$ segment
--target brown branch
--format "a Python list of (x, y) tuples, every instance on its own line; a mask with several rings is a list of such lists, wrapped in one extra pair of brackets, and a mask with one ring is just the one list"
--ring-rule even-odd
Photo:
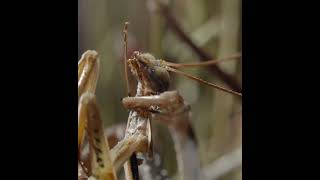
[[(184, 42), (200, 57), (200, 61), (204, 61), (210, 59), (214, 59), (216, 58), (212, 56), (207, 53), (195, 44), (188, 35), (184, 32), (179, 24), (175, 18), (171, 13), (168, 7), (167, 6), (160, 3), (158, 3), (159, 11), (163, 17), (164, 17), (169, 28)], [(232, 89), (237, 92), (242, 92), (242, 88), (235, 78), (222, 70), (217, 66), (211, 66), (206, 68), (213, 74), (217, 76), (222, 80)]]

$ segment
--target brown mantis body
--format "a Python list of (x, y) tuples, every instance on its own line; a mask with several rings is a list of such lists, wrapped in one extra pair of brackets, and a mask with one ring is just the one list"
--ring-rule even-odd
[[(111, 150), (108, 142), (105, 137), (102, 121), (95, 98), (95, 90), (99, 72), (99, 59), (96, 51), (87, 51), (83, 56), (78, 65), (78, 92), (79, 100), (78, 111), (79, 115), (78, 120), (79, 128), (78, 132), (79, 166), (79, 178), (89, 177), (93, 179), (117, 179), (116, 173), (123, 164), (125, 168), (126, 179), (136, 179), (140, 176), (135, 173), (131, 162), (134, 153), (148, 153), (152, 156), (152, 141), (151, 120), (158, 120), (168, 125), (175, 144), (179, 170), (182, 179), (203, 179), (197, 152), (197, 145), (190, 121), (190, 106), (185, 103), (183, 97), (176, 91), (168, 91), (170, 86), (170, 77), (169, 72), (174, 72), (184, 75), (189, 78), (197, 80), (224, 91), (240, 96), (241, 94), (215, 85), (186, 74), (173, 68), (176, 65), (155, 59), (151, 54), (135, 52), (127, 62), (130, 70), (138, 82), (136, 97), (127, 97), (122, 100), (124, 107), (130, 110), (127, 126), (124, 138), (120, 141)], [(85, 161), (82, 160), (82, 147), (85, 142), (86, 136), (88, 141), (90, 158)]]
[[(190, 106), (186, 105), (183, 99), (177, 91), (168, 91), (170, 83), (170, 77), (168, 72), (161, 66), (161, 60), (156, 60), (151, 54), (141, 54), (137, 52), (133, 54), (133, 58), (128, 61), (132, 72), (138, 80), (138, 88), (136, 97), (128, 97), (123, 99), (123, 103), (126, 108), (142, 112), (142, 116), (146, 115), (152, 119), (161, 121), (169, 125), (171, 133), (175, 143), (175, 148), (178, 153), (179, 151), (178, 162), (180, 169), (180, 174), (182, 175), (182, 179), (200, 179), (200, 163), (198, 157), (195, 137), (189, 121), (190, 115)], [(129, 116), (129, 123), (131, 122), (130, 117), (135, 117), (132, 113)]]

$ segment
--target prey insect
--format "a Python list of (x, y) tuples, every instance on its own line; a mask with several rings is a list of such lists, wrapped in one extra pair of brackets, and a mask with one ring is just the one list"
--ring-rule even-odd
[[(129, 96), (122, 99), (123, 106), (130, 111), (124, 137), (115, 146), (110, 149), (109, 144), (106, 138), (103, 123), (96, 100), (95, 91), (99, 74), (99, 57), (96, 51), (87, 51), (82, 57), (78, 64), (78, 143), (79, 179), (84, 178), (107, 180), (117, 179), (116, 173), (123, 165), (124, 167), (126, 180), (139, 179), (138, 165), (140, 160), (136, 156), (137, 153), (152, 156), (153, 149), (152, 128), (151, 121), (158, 120), (168, 125), (175, 145), (179, 170), (182, 179), (202, 179), (200, 163), (197, 153), (197, 144), (190, 120), (190, 114), (191, 108), (184, 100), (177, 90), (173, 90), (169, 91), (170, 85), (170, 72), (176, 73), (223, 91), (241, 97), (243, 94), (216, 85), (178, 70), (178, 68), (183, 67), (202, 66), (213, 65), (223, 60), (235, 59), (241, 57), (238, 55), (215, 61), (208, 61), (205, 63), (183, 64), (176, 64), (157, 59), (150, 54), (146, 53), (134, 52), (131, 57), (127, 60), (127, 28), (128, 24), (126, 22), (124, 33), (125, 65), (126, 83)], [(128, 69), (138, 82), (135, 94), (129, 91), (128, 75), (130, 75)]]

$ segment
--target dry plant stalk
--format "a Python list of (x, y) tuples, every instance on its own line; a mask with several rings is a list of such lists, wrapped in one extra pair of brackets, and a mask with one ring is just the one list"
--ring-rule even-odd
[[(152, 140), (151, 119), (160, 121), (168, 125), (174, 141), (177, 156), (179, 171), (182, 179), (203, 179), (200, 166), (200, 161), (197, 153), (197, 144), (193, 130), (190, 121), (190, 114), (191, 110), (189, 105), (185, 103), (183, 97), (176, 91), (168, 91), (170, 86), (170, 77), (169, 72), (174, 72), (189, 78), (234, 95), (242, 97), (242, 94), (213, 84), (178, 70), (176, 68), (185, 66), (166, 62), (166, 61), (157, 59), (150, 54), (146, 53), (134, 52), (129, 60), (125, 57), (125, 74), (129, 66), (131, 72), (138, 82), (137, 89), (135, 97), (127, 97), (122, 100), (124, 107), (130, 110), (124, 138), (121, 140), (110, 150), (109, 144), (106, 139), (102, 121), (96, 100), (95, 93), (99, 72), (99, 57), (96, 51), (87, 51), (82, 57), (78, 64), (78, 96), (79, 101), (78, 108), (78, 140), (79, 178), (88, 177), (92, 179), (110, 180), (117, 179), (116, 173), (123, 164), (124, 166), (127, 180), (132, 179), (136, 180), (140, 177), (137, 171), (138, 162), (133, 162), (136, 153), (142, 153), (151, 156), (153, 151)], [(82, 157), (85, 143), (89, 146), (88, 158), (85, 162)], [(127, 44), (126, 39), (127, 23), (124, 30), (125, 38), (125, 54)], [(217, 61), (210, 61), (205, 65), (214, 65)], [(185, 67), (196, 66), (198, 64), (190, 64)], [(203, 66), (203, 63), (197, 66)], [(127, 90), (129, 85), (127, 81)]]

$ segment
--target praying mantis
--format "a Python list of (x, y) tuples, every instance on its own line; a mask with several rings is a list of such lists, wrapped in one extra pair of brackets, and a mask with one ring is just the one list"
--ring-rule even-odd
[[(125, 71), (128, 96), (122, 99), (122, 103), (125, 108), (129, 110), (129, 114), (124, 136), (114, 147), (110, 148), (109, 143), (106, 137), (102, 120), (96, 98), (95, 92), (99, 76), (100, 64), (100, 58), (97, 52), (90, 50), (85, 52), (78, 63), (78, 170), (78, 179), (116, 180), (119, 169), (123, 166), (126, 180), (135, 180), (139, 179), (138, 167), (139, 163), (136, 154), (138, 153), (152, 157), (153, 153), (153, 146), (152, 129), (151, 121), (158, 121), (162, 122), (168, 126), (175, 145), (179, 172), (181, 179), (189, 180), (196, 179), (203, 179), (203, 177), (197, 152), (197, 142), (190, 122), (191, 114), (190, 116), (191, 109), (177, 90), (169, 90), (170, 84), (170, 76), (169, 72), (179, 74), (230, 94), (242, 97), (242, 94), (214, 84), (180, 71), (178, 68), (185, 67), (214, 65), (223, 60), (236, 59), (242, 56), (238, 54), (219, 60), (207, 61), (203, 63), (177, 64), (157, 59), (153, 55), (146, 53), (134, 52), (128, 60), (127, 57), (127, 33), (128, 23), (125, 23), (124, 36)], [(128, 74), (128, 69), (138, 82), (135, 96), (129, 91)]]

